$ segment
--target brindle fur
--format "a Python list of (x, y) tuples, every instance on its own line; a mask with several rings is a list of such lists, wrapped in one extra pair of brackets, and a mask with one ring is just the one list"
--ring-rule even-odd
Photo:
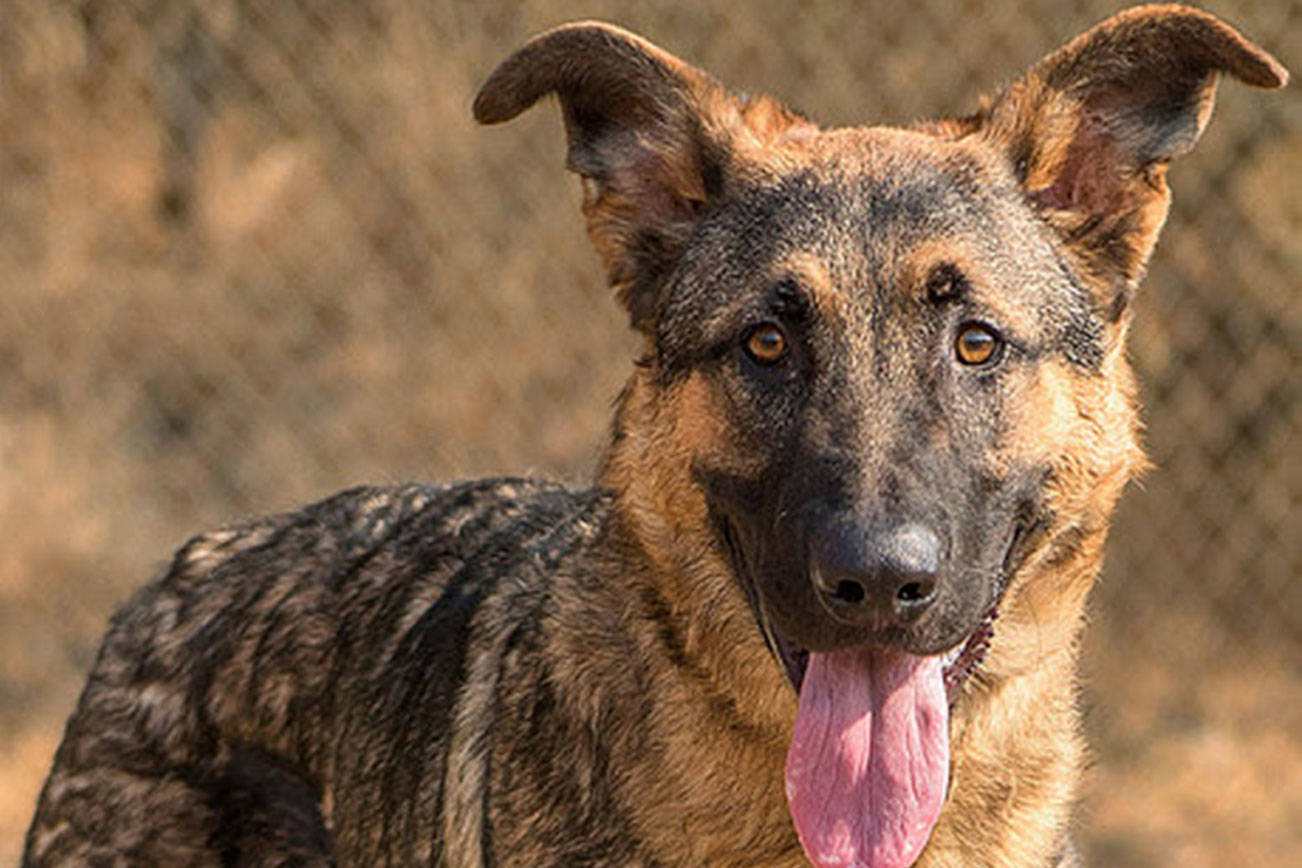
[[(1218, 72), (1261, 86), (1281, 86), (1286, 74), (1274, 60), (1211, 15), (1177, 7), (1147, 7), (1118, 15), (1048, 57), (971, 116), (912, 127), (821, 130), (767, 98), (735, 98), (706, 75), (634, 36), (602, 24), (569, 25), (538, 37), (495, 71), (475, 104), (481, 121), (505, 121), (548, 93), (558, 94), (570, 139), (569, 166), (584, 177), (590, 234), (646, 348), (622, 396), (596, 488), (581, 493), (530, 480), (492, 480), (449, 487), (358, 488), (296, 512), (197, 537), (115, 617), (46, 783), (26, 845), (24, 864), (774, 865), (804, 863), (783, 798), (783, 766), (797, 698), (759, 631), (746, 593), (758, 594), (779, 628), (817, 650), (870, 639), (929, 654), (959, 643), (993, 602), (1001, 607), (991, 649), (952, 707), (952, 778), (947, 802), (919, 864), (937, 866), (1070, 864), (1069, 819), (1083, 759), (1075, 697), (1076, 640), (1113, 504), (1141, 463), (1133, 381), (1123, 353), (1132, 293), (1166, 213), (1165, 164), (1190, 149), (1207, 120)], [(940, 530), (947, 553), (935, 607), (915, 627), (864, 633), (829, 623), (809, 598), (809, 536), (830, 513), (871, 522), (922, 517)], [(997, 323), (1011, 343), (997, 369), (965, 371), (952, 360), (955, 323), (974, 316)], [(759, 319), (782, 322), (794, 347), (782, 365), (760, 371), (743, 356), (740, 337)]]

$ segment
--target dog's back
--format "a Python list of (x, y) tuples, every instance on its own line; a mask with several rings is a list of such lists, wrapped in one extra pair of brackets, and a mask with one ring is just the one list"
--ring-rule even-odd
[[(474, 707), (475, 691), (460, 692), (473, 672), (477, 690), (491, 690), (511, 648), (535, 643), (550, 579), (599, 526), (603, 498), (526, 480), (491, 480), (449, 488), (411, 487), (351, 490), (302, 510), (196, 538), (181, 550), (163, 577), (140, 592), (116, 615), (42, 795), (25, 856), (30, 863), (192, 864), (260, 856), (326, 862), (333, 851), (361, 863), (386, 857), (425, 862), (441, 845), (441, 817), (455, 717), (468, 727), (493, 708)], [(474, 769), (456, 768), (452, 787), (461, 786)], [(462, 746), (462, 763), (483, 745)]]

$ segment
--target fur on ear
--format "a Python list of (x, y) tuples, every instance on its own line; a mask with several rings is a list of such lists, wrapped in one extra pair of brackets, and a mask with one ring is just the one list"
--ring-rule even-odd
[(532, 39), (494, 69), (473, 103), (475, 118), (486, 125), (509, 120), (551, 92), (559, 98), (569, 142), (566, 166), (584, 178), (584, 209), (591, 238), (606, 267), (610, 281), (638, 329), (649, 330), (657, 316), (663, 287), (698, 216), (711, 200), (722, 194), (730, 161), (741, 139), (767, 139), (800, 120), (767, 97), (747, 102), (731, 96), (707, 74), (626, 30), (599, 22), (581, 22), (560, 26)]
[(1123, 293), (1139, 278), (1167, 213), (1169, 196), (1165, 180), (1166, 164), (1191, 150), (1210, 118), (1218, 75), (1223, 72), (1255, 87), (1276, 88), (1287, 82), (1287, 72), (1272, 56), (1211, 14), (1175, 4), (1132, 8), (1110, 18), (1044, 58), (991, 102), (966, 125), (1005, 150), (1030, 200), (1098, 277)]

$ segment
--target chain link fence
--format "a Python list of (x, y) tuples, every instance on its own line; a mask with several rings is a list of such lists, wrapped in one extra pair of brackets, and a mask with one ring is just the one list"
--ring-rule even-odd
[[(563, 170), (563, 137), (553, 109), (528, 113), (506, 129), (475, 129), (468, 110), (473, 91), (493, 64), (530, 34), (566, 19), (601, 16), (641, 32), (742, 90), (772, 92), (823, 123), (897, 122), (961, 111), (1059, 43), (1116, 10), (1112, 3), (1041, 0), (1008, 4), (851, 2), (759, 3), (459, 3), (440, 0), (4, 0), (0, 21), (0, 372), (0, 741), (0, 861), (15, 854), (41, 778), (110, 610), (192, 531), (241, 516), (285, 508), (357, 482), (528, 472), (585, 480), (634, 347), (583, 237), (577, 185)], [(1302, 635), (1298, 366), (1302, 291), (1302, 105), (1294, 91), (1261, 94), (1227, 83), (1201, 146), (1170, 172), (1175, 206), (1140, 298), (1131, 350), (1142, 381), (1153, 470), (1123, 501), (1087, 641), (1085, 698), (1097, 763), (1082, 811), (1082, 835), (1095, 865), (1281, 865), (1302, 862), (1302, 692), (1297, 661)], [(1278, 53), (1298, 43), (1302, 11), (1294, 0), (1235, 0), (1211, 8)]]

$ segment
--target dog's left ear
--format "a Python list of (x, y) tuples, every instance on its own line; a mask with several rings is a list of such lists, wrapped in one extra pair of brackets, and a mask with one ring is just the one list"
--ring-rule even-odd
[(651, 332), (668, 278), (697, 220), (724, 191), (738, 151), (772, 138), (802, 121), (768, 98), (745, 100), (733, 96), (704, 72), (626, 30), (600, 22), (579, 22), (558, 27), (532, 39), (495, 68), (474, 101), (474, 115), (483, 124), (509, 120), (553, 92), (560, 102), (569, 143), (566, 166), (584, 178), (584, 208), (590, 236), (607, 269), (610, 283), (629, 311), (634, 327)]
[(1170, 204), (1164, 173), (1168, 163), (1192, 149), (1210, 117), (1219, 72), (1259, 87), (1276, 88), (1287, 82), (1287, 72), (1273, 57), (1212, 15), (1185, 6), (1141, 6), (1115, 15), (1043, 59), (969, 121), (971, 128), (1005, 150), (1030, 200), (1102, 283), (1124, 293), (1140, 277)]

